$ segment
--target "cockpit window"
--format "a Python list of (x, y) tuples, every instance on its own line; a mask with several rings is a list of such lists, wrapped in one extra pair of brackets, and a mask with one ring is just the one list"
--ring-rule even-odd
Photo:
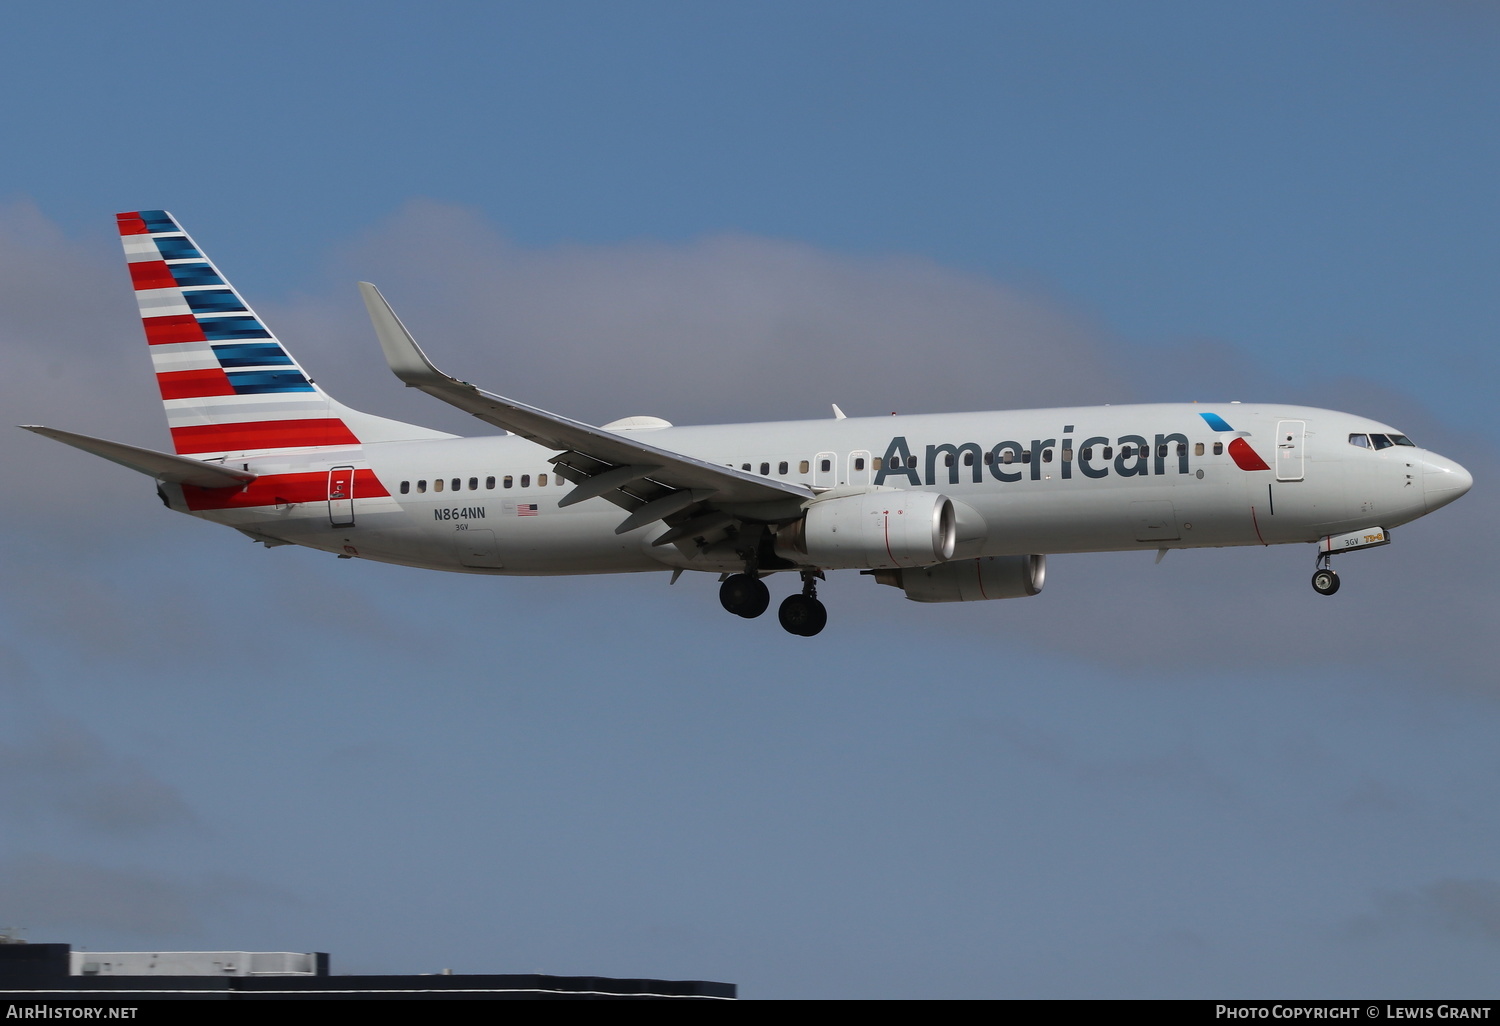
[(1373, 434), (1370, 436), (1374, 446), (1377, 450), (1390, 447), (1394, 444), (1389, 437), (1383, 434)]
[(1369, 448), (1370, 444), (1368, 436), (1362, 433), (1351, 433), (1348, 437), (1349, 444), (1359, 447)]
[(1415, 447), (1414, 443), (1406, 436), (1394, 433), (1388, 436), (1397, 446), (1406, 446)]

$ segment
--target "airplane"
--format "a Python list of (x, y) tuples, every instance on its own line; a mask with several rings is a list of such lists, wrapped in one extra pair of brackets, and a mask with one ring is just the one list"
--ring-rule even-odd
[(815, 588), (829, 570), (857, 570), (921, 603), (1034, 597), (1044, 588), (1047, 553), (1155, 550), (1158, 562), (1172, 548), (1315, 543), (1314, 590), (1330, 596), (1340, 588), (1332, 556), (1389, 545), (1392, 530), (1460, 498), (1473, 484), (1469, 472), (1387, 425), (1349, 414), (1300, 406), (1234, 403), (1127, 405), (849, 418), (835, 404), (832, 419), (686, 427), (639, 415), (596, 427), (487, 392), (437, 370), (374, 285), (358, 285), (388, 365), (398, 379), (507, 433), (467, 438), (356, 411), (337, 402), (318, 386), (168, 212), (144, 209), (116, 216), (175, 451), (166, 453), (35, 425), (24, 428), (155, 478), (159, 498), (170, 509), (226, 525), (269, 547), (293, 544), (351, 557), (464, 573), (527, 576), (669, 571), (717, 573), (722, 607), (745, 619), (769, 608), (768, 575), (797, 574), (801, 586), (779, 604), (778, 621), (792, 635), (812, 637), (828, 622)]

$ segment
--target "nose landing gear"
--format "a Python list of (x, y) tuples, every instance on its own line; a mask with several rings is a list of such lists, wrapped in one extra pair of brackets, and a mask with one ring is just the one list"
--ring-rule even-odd
[(816, 579), (822, 576), (821, 572), (803, 570), (801, 574), (804, 588), (800, 594), (794, 594), (785, 599), (778, 610), (778, 618), (782, 627), (791, 634), (807, 637), (817, 635), (827, 624), (827, 609), (816, 597)]
[(1338, 575), (1331, 567), (1331, 553), (1319, 553), (1316, 569), (1311, 581), (1313, 589), (1321, 595), (1330, 596), (1339, 591), (1340, 583)]

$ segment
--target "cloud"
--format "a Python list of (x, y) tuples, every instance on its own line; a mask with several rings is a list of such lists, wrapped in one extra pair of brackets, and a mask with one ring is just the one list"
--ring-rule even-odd
[(227, 904), (249, 897), (264, 898), (269, 892), (261, 886), (235, 878), (175, 879), (157, 872), (133, 868), (115, 868), (38, 853), (23, 853), (0, 860), (0, 907), (8, 921), (24, 927), (36, 937), (52, 937), (66, 930), (113, 931), (149, 938), (189, 935), (203, 931), (205, 922)]
[(1375, 897), (1376, 912), (1356, 918), (1350, 925), (1349, 932), (1357, 936), (1415, 930), (1435, 932), (1467, 940), (1478, 940), (1491, 944), (1500, 944), (1500, 883), (1492, 880), (1443, 878), (1425, 886), (1404, 891), (1380, 892)]
[(362, 391), (357, 404), (389, 404), (398, 390), (384, 365), (352, 284), (356, 277), (376, 281), (438, 365), (483, 387), (597, 423), (638, 412), (659, 415), (679, 423), (828, 417), (830, 402), (840, 402), (851, 415), (1129, 400), (1131, 395), (1100, 331), (1048, 298), (911, 256), (851, 257), (784, 240), (730, 234), (680, 244), (648, 243), (527, 249), (513, 244), (471, 210), (418, 201), (342, 250), (331, 265), (332, 296), (304, 298), (266, 313), (288, 339), (318, 340), (298, 349), (335, 393)]
[(8, 738), (0, 736), (0, 812), (10, 824), (58, 820), (94, 834), (134, 837), (195, 825), (198, 819), (176, 788), (160, 779), (134, 757), (117, 753), (103, 737), (71, 718), (32, 707), (34, 703), (24, 696), (5, 701)]

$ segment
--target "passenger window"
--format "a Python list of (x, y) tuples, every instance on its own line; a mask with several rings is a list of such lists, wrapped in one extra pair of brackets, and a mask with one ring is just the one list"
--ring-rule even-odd
[(1093, 460), (1093, 451), (1092, 447), (1084, 447), (1081, 451), (1081, 459), (1085, 461)]
[(520, 480), (520, 487), (525, 488), (530, 487), (530, 475), (521, 475)]
[(1028, 450), (1023, 450), (1021, 454), (1022, 464), (1028, 464), (1031, 462), (1032, 453)]
[(954, 455), (950, 453), (944, 456), (944, 467), (950, 468), (954, 466)]
[(427, 482), (424, 480), (418, 480), (417, 485), (417, 491), (419, 494), (425, 492), (427, 487)]
[(751, 463), (742, 463), (740, 469), (745, 472), (751, 472)]
[(402, 481), (400, 485), (400, 494), (408, 494), (410, 490), (410, 481)]
[(1186, 443), (1177, 443), (1177, 454), (1179, 457), (1183, 457), (1187, 455), (1187, 447)]
[(539, 474), (537, 478), (537, 483), (539, 487), (545, 487), (548, 482), (548, 474)]
[(1062, 456), (1062, 460), (1065, 462), (1073, 462), (1073, 449), (1069, 448), (1064, 448), (1061, 450)]
[(1205, 448), (1204, 443), (1200, 442), (1195, 444), (1194, 451), (1194, 456), (1203, 456), (1205, 453)]
[(810, 463), (806, 459), (799, 462), (799, 473), (806, 474), (810, 471)]
[(1220, 442), (1215, 442), (1213, 446), (1213, 455), (1222, 455), (1224, 450), (1224, 443)]
[(433, 483), (434, 492), (442, 492), (444, 487), (444, 481), (441, 479), (435, 479)]
[(767, 462), (761, 462), (759, 471), (762, 476), (769, 475), (770, 471), (770, 464)]
[(461, 479), (455, 477), (451, 482), (451, 487), (453, 491), (459, 491), (461, 488)]
[(1042, 449), (1042, 461), (1045, 463), (1050, 463), (1053, 459), (1053, 451), (1050, 447)]
[(789, 468), (789, 464), (785, 460), (778, 463), (778, 475), (787, 475)]
[[(825, 473), (830, 472), (832, 468), (831, 465), (831, 460), (825, 459), (821, 459), (819, 463), (820, 472)], [(806, 467), (804, 463), (804, 472), (806, 471)]]
[(510, 474), (503, 477), (502, 485), (504, 489), (512, 489), (514, 482), (513, 478)]
[(486, 480), (485, 488), (488, 490), (493, 490), (496, 486), (496, 478), (490, 475)]
[(1369, 448), (1370, 445), (1368, 437), (1362, 433), (1351, 433), (1348, 437), (1349, 444), (1359, 447), (1365, 448)]
[(1165, 458), (1168, 454), (1168, 444), (1159, 444), (1157, 454), (1158, 458)]
[(1113, 450), (1113, 446), (1104, 446), (1102, 458), (1107, 461), (1114, 458)]
[[(861, 471), (865, 469), (865, 459), (862, 457), (857, 457), (854, 461), (854, 470)], [(875, 458), (873, 461), (873, 468), (879, 470), (881, 466), (881, 458)]]
[(471, 477), (469, 480), (469, 490), (478, 490), (478, 481), (477, 477)]
[(1006, 449), (1003, 454), (1002, 463), (1007, 465), (1012, 464), (1015, 460), (1015, 455), (1014, 451), (1010, 449)]
[(994, 464), (994, 455), (992, 450), (984, 454), (984, 463), (988, 466)]
[(908, 469), (915, 469), (917, 465), (917, 456), (909, 456), (907, 459), (907, 465)]

